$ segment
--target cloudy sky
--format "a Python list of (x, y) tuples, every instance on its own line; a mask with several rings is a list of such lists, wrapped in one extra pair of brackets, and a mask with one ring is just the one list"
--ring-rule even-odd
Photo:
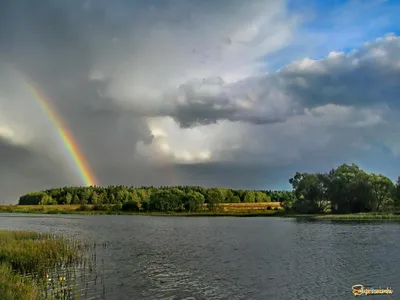
[(326, 171), (344, 162), (355, 162), (368, 171), (382, 173), (394, 179), (400, 174), (400, 20), (400, 5), (397, 1), (383, 0), (326, 1), (312, 0), (225, 0), (213, 1), (191, 0), (113, 0), (40, 0), (3, 0), (0, 4), (0, 194), (5, 203), (16, 202), (20, 195), (29, 191), (53, 187), (83, 184), (55, 129), (27, 88), (23, 78), (31, 78), (69, 127), (97, 178), (98, 185), (173, 185), (182, 184), (257, 189), (289, 189), (288, 179), (297, 171)]

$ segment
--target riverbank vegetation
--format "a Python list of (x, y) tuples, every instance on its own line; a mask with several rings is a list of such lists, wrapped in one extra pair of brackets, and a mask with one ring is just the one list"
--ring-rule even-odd
[(20, 197), (19, 202), (20, 209), (23, 210), (23, 206), (30, 205), (38, 205), (46, 208), (46, 210), (51, 210), (51, 206), (65, 206), (66, 210), (72, 211), (71, 207), (80, 206), (74, 211), (88, 211), (141, 212), (185, 212), (189, 213), (210, 211), (208, 212), (224, 212), (262, 210), (273, 210), (280, 207), (280, 201), (293, 197), (293, 193), (289, 191), (265, 191), (235, 190), (219, 188), (205, 188), (193, 186), (173, 187), (162, 187), (158, 188), (150, 187), (143, 187), (139, 188), (120, 186), (96, 187), (68, 187), (46, 190), (38, 192), (32, 192)]
[(281, 207), (279, 202), (266, 202), (262, 203), (227, 203), (219, 204), (212, 210), (208, 209), (207, 204), (203, 204), (197, 211), (144, 211), (140, 203), (129, 206), (124, 206), (120, 210), (120, 206), (108, 204), (96, 205), (87, 204), (85, 205), (6, 205), (0, 206), (0, 213), (21, 213), (44, 214), (84, 214), (95, 215), (99, 214), (116, 215), (122, 214), (149, 215), (169, 215), (192, 216), (262, 216), (276, 215), (283, 212), (283, 208)]
[(292, 186), (292, 191), (279, 191), (261, 190), (257, 191), (216, 188), (204, 188), (197, 186), (159, 187), (142, 187), (138, 188), (122, 186), (95, 187), (65, 187), (29, 193), (20, 197), (18, 207), (8, 208), (1, 207), (0, 211), (7, 211), (59, 213), (138, 213), (154, 214), (213, 215), (258, 214), (262, 211), (264, 215), (282, 215), (284, 210), (285, 215), (303, 214), (326, 215), (325, 218), (333, 218), (332, 215), (357, 214), (370, 214), (370, 218), (384, 218), (379, 215), (395, 216), (400, 213), (400, 176), (397, 183), (393, 183), (389, 178), (381, 174), (367, 173), (356, 165), (344, 164), (326, 173), (302, 173), (298, 172), (288, 181)]
[(17, 231), (0, 231), (0, 295), (2, 300), (9, 300), (13, 299), (26, 300), (55, 299), (70, 299), (74, 292), (72, 283), (74, 279), (71, 270), (75, 270), (74, 267), (82, 263), (84, 259), (85, 246), (77, 241), (69, 240), (48, 234), (31, 232)]
[(294, 199), (284, 203), (285, 210), (302, 214), (322, 214), (326, 213), (335, 214), (347, 214), (370, 213), (371, 215), (396, 214), (400, 213), (400, 177), (395, 185), (388, 177), (380, 174), (367, 173), (354, 164), (350, 165), (344, 164), (326, 173), (296, 173), (294, 177), (289, 180), (293, 187)]

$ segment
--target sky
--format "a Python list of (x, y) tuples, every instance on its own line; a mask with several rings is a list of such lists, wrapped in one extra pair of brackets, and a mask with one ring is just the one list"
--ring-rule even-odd
[(27, 88), (23, 78), (31, 78), (70, 130), (97, 179), (97, 185), (155, 185), (195, 185), (247, 189), (290, 189), (288, 181), (296, 172), (325, 172), (343, 163), (356, 163), (366, 171), (384, 174), (394, 180), (400, 175), (400, 19), (400, 2), (387, 0), (322, 1), (312, 0), (226, 0), (216, 1), (182, 0), (149, 1), (62, 0), (22, 1), (4, 0), (0, 5), (0, 201), (14, 203), (26, 192), (62, 186), (75, 186), (83, 184), (54, 127)]

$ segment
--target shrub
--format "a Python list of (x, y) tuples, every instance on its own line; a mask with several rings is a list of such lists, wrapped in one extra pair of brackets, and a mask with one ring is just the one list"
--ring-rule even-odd
[(105, 211), (107, 210), (107, 206), (103, 204), (96, 204), (93, 206), (93, 210), (98, 211)]
[(139, 209), (138, 202), (134, 200), (132, 200), (125, 202), (122, 206), (122, 210), (125, 211), (139, 211)]
[(145, 200), (141, 201), (141, 210), (144, 211), (149, 211), (150, 205), (150, 204), (148, 200)]
[(89, 211), (91, 210), (89, 206), (86, 204), (81, 204), (77, 210), (80, 211)]

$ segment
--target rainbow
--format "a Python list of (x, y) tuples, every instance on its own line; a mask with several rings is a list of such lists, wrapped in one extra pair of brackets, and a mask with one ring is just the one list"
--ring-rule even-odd
[(51, 103), (46, 97), (31, 81), (27, 79), (25, 75), (21, 75), (25, 85), (30, 93), (54, 127), (63, 145), (67, 152), (75, 172), (80, 178), (83, 184), (87, 186), (97, 186), (97, 181), (85, 157), (81, 151), (72, 133), (63, 122), (61, 117), (59, 116), (54, 108), (49, 104)]

